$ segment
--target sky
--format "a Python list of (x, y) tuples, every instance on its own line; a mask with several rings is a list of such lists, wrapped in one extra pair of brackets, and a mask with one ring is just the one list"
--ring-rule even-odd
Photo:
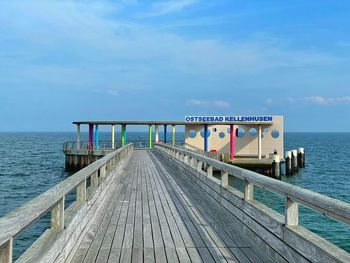
[(99, 1), (60, 1), (40, 0), (32, 1), (0, 0), (0, 131), (68, 131), (76, 129), (71, 122), (77, 120), (184, 120), (185, 115), (284, 115), (285, 131), (350, 131), (350, 1), (336, 0), (251, 1), (221, 0), (177, 0), (153, 1), (143, 0)]

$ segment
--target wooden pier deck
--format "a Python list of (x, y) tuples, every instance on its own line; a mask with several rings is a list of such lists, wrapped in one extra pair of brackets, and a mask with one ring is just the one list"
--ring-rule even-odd
[(105, 211), (96, 218), (81, 243), (73, 258), (73, 262), (188, 262), (274, 262), (269, 256), (236, 227), (225, 209), (219, 207), (201, 191), (188, 182), (184, 174), (162, 164), (161, 160), (148, 150), (135, 150), (126, 168), (127, 172), (121, 176), (118, 188), (109, 199)]
[[(24, 253), (15, 256), (17, 262), (196, 262), (232, 262), (245, 263), (268, 262), (295, 263), (318, 262), (331, 263), (350, 262), (350, 254), (305, 228), (299, 224), (299, 204), (307, 208), (350, 226), (350, 204), (231, 165), (207, 157), (184, 149), (163, 144), (157, 145), (151, 150), (135, 150), (132, 144), (128, 144), (89, 165), (42, 194), (0, 219), (0, 263), (12, 263), (14, 258), (13, 253), (14, 241), (28, 226), (33, 226), (38, 219), (50, 214), (50, 224), (45, 230)], [(254, 198), (254, 187), (283, 196), (285, 200), (284, 214), (279, 213)], [(229, 176), (242, 181), (243, 189), (229, 184)], [(66, 197), (75, 191), (75, 200), (71, 203), (66, 203)], [(221, 171), (221, 177), (214, 176), (214, 172)]]

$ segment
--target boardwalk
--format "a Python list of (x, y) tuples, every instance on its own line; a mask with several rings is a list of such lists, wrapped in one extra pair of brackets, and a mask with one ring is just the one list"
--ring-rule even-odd
[(131, 158), (119, 180), (114, 192), (110, 194), (106, 204), (94, 221), (85, 235), (73, 257), (73, 262), (204, 262), (274, 262), (262, 249), (256, 246), (235, 224), (235, 218), (225, 209), (192, 183), (191, 179), (168, 162), (160, 155), (151, 151), (143, 150), (135, 150)]

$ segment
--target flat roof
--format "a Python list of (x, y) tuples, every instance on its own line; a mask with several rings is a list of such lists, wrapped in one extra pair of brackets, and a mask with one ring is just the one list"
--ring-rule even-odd
[(86, 125), (90, 124), (97, 125), (205, 125), (203, 124), (212, 125), (271, 125), (274, 123), (271, 121), (244, 121), (222, 122), (201, 122), (197, 121), (197, 122), (175, 121), (74, 121), (73, 124), (79, 124)]

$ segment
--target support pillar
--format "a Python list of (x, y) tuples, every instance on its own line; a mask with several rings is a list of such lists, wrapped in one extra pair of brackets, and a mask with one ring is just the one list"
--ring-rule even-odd
[(80, 140), (81, 142), (80, 137), (80, 124), (77, 124), (77, 147), (75, 148), (80, 149)]
[(122, 132), (121, 137), (121, 141), (122, 147), (126, 145), (126, 125), (124, 124), (122, 124), (121, 129), (122, 129), (121, 134)]
[(152, 125), (149, 125), (149, 148), (152, 149)]
[(99, 148), (99, 138), (98, 125), (96, 125), (95, 128), (95, 149), (98, 150)]
[(261, 143), (262, 139), (262, 129), (261, 125), (259, 125), (258, 130), (258, 159), (261, 159), (262, 157), (262, 141)]
[(88, 148), (91, 149), (92, 147), (93, 130), (93, 124), (89, 124), (88, 140)]
[(206, 123), (204, 126), (204, 151), (207, 152), (208, 150), (208, 126)]
[(112, 149), (115, 149), (115, 125), (112, 125), (111, 130), (111, 143)]
[(155, 143), (158, 143), (159, 141), (158, 126), (159, 125), (155, 125)]
[(172, 125), (172, 145), (175, 146), (175, 125)]
[(234, 133), (234, 125), (230, 125), (230, 159), (233, 160), (234, 158), (234, 142), (235, 138)]
[(164, 143), (167, 143), (167, 125), (164, 125)]

